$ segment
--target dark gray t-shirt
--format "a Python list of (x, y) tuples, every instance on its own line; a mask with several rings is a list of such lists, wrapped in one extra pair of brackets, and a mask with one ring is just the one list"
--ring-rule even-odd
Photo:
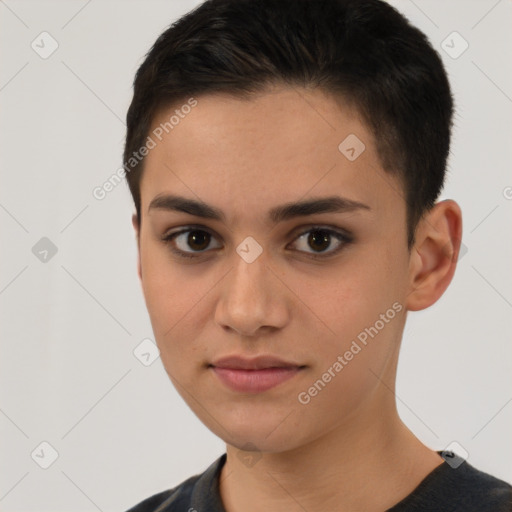
[[(504, 481), (478, 470), (451, 452), (438, 451), (445, 461), (426, 476), (412, 492), (393, 507), (384, 512), (512, 512), (512, 486)], [(225, 512), (219, 492), (219, 476), (227, 454), (223, 454), (202, 473), (191, 477), (172, 489), (161, 492), (150, 497), (125, 512)]]

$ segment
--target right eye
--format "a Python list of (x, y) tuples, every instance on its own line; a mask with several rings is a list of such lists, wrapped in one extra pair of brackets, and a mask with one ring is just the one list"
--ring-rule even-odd
[[(206, 251), (213, 236), (210, 232), (203, 229), (189, 227), (188, 229), (184, 229), (179, 231), (167, 234), (162, 238), (169, 246), (172, 252), (181, 257), (188, 258), (196, 258)], [(194, 249), (191, 251), (187, 250), (187, 248)]]

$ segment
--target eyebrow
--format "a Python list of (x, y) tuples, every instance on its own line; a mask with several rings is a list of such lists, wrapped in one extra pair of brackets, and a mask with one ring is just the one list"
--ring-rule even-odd
[[(354, 200), (337, 196), (326, 197), (303, 201), (286, 203), (273, 208), (268, 213), (268, 219), (274, 224), (297, 217), (305, 216), (322, 213), (342, 213), (365, 209), (370, 211), (372, 209), (368, 205)], [(159, 195), (152, 200), (148, 208), (148, 212), (153, 209), (182, 212), (195, 216), (225, 222), (226, 218), (224, 212), (216, 207), (207, 204), (201, 201), (175, 195)]]

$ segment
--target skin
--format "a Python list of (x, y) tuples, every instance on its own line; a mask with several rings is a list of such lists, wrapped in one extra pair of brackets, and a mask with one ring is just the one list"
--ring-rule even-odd
[[(408, 311), (423, 310), (438, 301), (454, 276), (462, 233), (462, 213), (454, 200), (439, 201), (417, 226), (415, 247), (409, 253), (406, 241), (406, 211), (401, 181), (383, 171), (372, 134), (352, 107), (318, 90), (277, 87), (246, 101), (222, 94), (198, 96), (198, 105), (147, 155), (141, 185), (141, 224), (133, 217), (139, 252), (138, 272), (162, 362), (173, 384), (191, 409), (210, 430), (226, 442), (227, 460), (221, 474), (220, 493), (227, 512), (276, 511), (383, 511), (406, 497), (443, 459), (416, 438), (398, 417), (394, 392), (399, 347)], [(231, 391), (206, 365), (222, 356), (235, 354), (251, 357), (267, 353), (307, 366), (291, 379), (267, 391), (251, 395)], [(273, 226), (267, 219), (267, 210), (284, 203), (337, 195), (367, 204), (370, 208), (342, 213), (323, 213), (290, 219)], [(349, 348), (360, 332), (373, 325), (396, 302), (404, 306), (308, 404), (299, 403), (298, 394), (309, 389)], [(147, 209), (156, 196), (170, 193), (201, 200), (224, 211), (225, 221), (210, 220), (166, 209)], [(317, 225), (350, 232), (354, 239), (334, 255), (313, 259), (321, 248), (299, 235)], [(175, 255), (161, 236), (191, 225), (208, 231), (203, 253), (187, 243), (187, 233), (174, 242), (174, 247), (200, 256), (192, 260)], [(356, 134), (367, 148), (352, 162), (337, 147), (349, 134)], [(264, 252), (249, 264), (235, 250), (248, 235), (256, 239)], [(153, 128), (168, 119), (176, 105), (154, 118)], [(341, 244), (332, 236), (325, 252), (332, 253)]]

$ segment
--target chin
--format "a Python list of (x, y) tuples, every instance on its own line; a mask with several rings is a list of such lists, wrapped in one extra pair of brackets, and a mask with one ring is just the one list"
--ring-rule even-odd
[[(235, 418), (228, 414), (219, 423), (223, 426), (204, 417), (200, 419), (212, 432), (226, 443), (240, 450), (277, 453), (293, 449), (301, 444), (301, 435), (297, 425), (289, 421), (294, 415), (290, 410), (286, 413), (271, 414), (259, 412), (252, 415), (247, 412), (242, 419), (239, 415)], [(218, 419), (222, 416), (213, 414)]]
[(234, 447), (234, 448), (248, 452), (275, 453), (281, 453), (293, 449), (295, 446), (291, 444), (291, 440), (290, 435), (270, 439), (261, 434), (255, 433), (248, 433), (235, 438), (229, 438), (223, 439), (226, 443)]

